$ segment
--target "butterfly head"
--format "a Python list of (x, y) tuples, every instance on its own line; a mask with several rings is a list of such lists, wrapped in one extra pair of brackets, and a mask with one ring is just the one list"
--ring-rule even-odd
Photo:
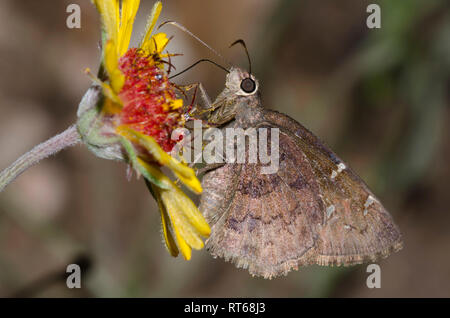
[(253, 75), (248, 73), (248, 72), (236, 67), (232, 67), (226, 79), (226, 87), (232, 95), (245, 97), (246, 96), (256, 96), (258, 92), (259, 87), (259, 83), (257, 79)]
[(215, 109), (208, 120), (210, 123), (219, 124), (223, 124), (237, 117), (248, 117), (248, 111), (258, 109), (260, 106), (259, 82), (252, 74), (237, 67), (232, 67), (229, 72), (226, 78), (225, 88), (219, 96), (218, 96), (213, 104), (213, 108)]

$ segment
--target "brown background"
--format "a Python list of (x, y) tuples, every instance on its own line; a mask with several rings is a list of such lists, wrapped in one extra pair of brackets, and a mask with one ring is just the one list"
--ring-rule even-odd
[[(0, 296), (11, 296), (23, 290), (27, 296), (146, 296), (203, 296), (300, 297), (307, 296), (398, 297), (450, 297), (450, 210), (449, 129), (450, 10), (448, 1), (275, 0), (181, 1), (164, 1), (163, 17), (159, 20), (171, 19), (182, 23), (236, 64), (246, 67), (246, 57), (240, 48), (226, 49), (238, 37), (247, 41), (254, 62), (254, 72), (261, 82), (265, 106), (289, 114), (317, 134), (363, 177), (393, 215), (404, 235), (405, 249), (380, 263), (382, 271), (382, 289), (367, 289), (365, 265), (346, 269), (309, 267), (272, 281), (251, 278), (247, 272), (210, 256), (206, 251), (194, 252), (190, 263), (170, 257), (162, 243), (159, 214), (141, 179), (128, 182), (124, 165), (96, 158), (84, 146), (77, 146), (30, 169), (0, 195)], [(61, 131), (75, 121), (78, 102), (91, 82), (83, 72), (85, 67), (98, 68), (99, 17), (90, 1), (30, 0), (2, 0), (0, 4), (0, 168), (4, 167), (36, 144)], [(164, 31), (176, 36), (169, 50), (186, 55), (173, 61), (179, 70), (201, 57), (217, 58), (184, 34), (168, 26)], [(52, 273), (64, 273), (66, 266), (79, 254), (85, 255), (93, 265), (82, 276), (83, 289), (77, 291), (66, 289), (64, 280), (52, 279)], [(178, 79), (179, 83), (202, 81), (213, 98), (224, 85), (224, 73), (212, 66), (202, 65)], [(77, 2), (82, 8), (82, 30), (71, 30), (66, 27), (66, 5)], [(382, 27), (379, 31), (366, 29), (367, 4), (378, 2), (382, 9)], [(143, 0), (134, 34), (139, 36), (153, 1)]]

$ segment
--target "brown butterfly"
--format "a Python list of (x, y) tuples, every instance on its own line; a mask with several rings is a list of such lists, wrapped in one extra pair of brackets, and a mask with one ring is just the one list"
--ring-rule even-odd
[(304, 265), (353, 265), (386, 257), (391, 253), (402, 248), (401, 235), (391, 216), (363, 181), (339, 158), (312, 133), (293, 119), (278, 112), (264, 109), (261, 104), (258, 80), (246, 71), (233, 67), (227, 76), (225, 88), (212, 105), (213, 112), (208, 121), (224, 128), (279, 128), (279, 170), (273, 174), (261, 174), (262, 164), (238, 163), (227, 163), (219, 167), (213, 166), (205, 174), (202, 180), (203, 192), (201, 198), (200, 209), (211, 226), (212, 232), (205, 245), (213, 256), (218, 256), (235, 263), (237, 267), (247, 268), (252, 275), (272, 278)]
[[(262, 108), (258, 80), (252, 75), (250, 58), (244, 40), (237, 40), (231, 45), (242, 44), (246, 51), (250, 66), (248, 72), (234, 66), (228, 70), (212, 61), (203, 59), (173, 77), (183, 73), (203, 61), (211, 62), (228, 72), (224, 89), (212, 104), (201, 84), (197, 84), (210, 113), (207, 121), (224, 131), (228, 128), (279, 128), (279, 167), (276, 173), (262, 174), (263, 165), (259, 163), (235, 163), (211, 164), (202, 169), (205, 173), (202, 180), (203, 191), (200, 201), (200, 209), (213, 230), (205, 245), (212, 255), (233, 262), (238, 267), (247, 268), (252, 275), (272, 278), (306, 265), (352, 265), (383, 258), (402, 248), (402, 237), (390, 215), (364, 182), (339, 158), (312, 133), (289, 116)], [(221, 57), (217, 52), (180, 24), (170, 21), (163, 24), (172, 24), (186, 32)], [(272, 149), (269, 135), (267, 148)]]

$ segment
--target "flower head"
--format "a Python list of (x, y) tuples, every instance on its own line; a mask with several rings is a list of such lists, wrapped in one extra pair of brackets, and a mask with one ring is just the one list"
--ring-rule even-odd
[(163, 52), (170, 40), (163, 32), (151, 35), (162, 8), (161, 1), (155, 3), (139, 48), (128, 48), (140, 0), (93, 0), (101, 15), (103, 28), (103, 36), (102, 67), (97, 78), (90, 74), (96, 85), (89, 91), (80, 105), (79, 111), (78, 129), (83, 140), (94, 153), (102, 158), (125, 160), (139, 175), (143, 175), (152, 194), (157, 201), (161, 212), (164, 238), (169, 252), (175, 257), (180, 251), (186, 260), (191, 258), (191, 248), (199, 249), (203, 247), (202, 237), (207, 237), (210, 232), (209, 226), (194, 204), (161, 170), (162, 165), (168, 167), (181, 182), (194, 192), (200, 193), (202, 189), (193, 169), (180, 162), (168, 154), (172, 149), (178, 140), (171, 140), (172, 131), (184, 125), (184, 118), (182, 114), (183, 100), (176, 97), (174, 86), (169, 81), (166, 66), (171, 63), (164, 59), (173, 55)]
[(183, 117), (181, 112), (183, 104), (182, 99), (176, 99), (173, 89), (168, 89), (171, 85), (164, 71), (154, 65), (153, 59), (148, 57), (144, 50), (134, 48), (129, 50), (119, 61), (119, 68), (125, 76), (125, 82), (118, 96), (124, 103), (120, 116), (121, 123), (154, 138), (164, 151), (170, 152), (177, 141), (171, 139), (171, 134), (173, 130), (180, 127), (184, 124)]

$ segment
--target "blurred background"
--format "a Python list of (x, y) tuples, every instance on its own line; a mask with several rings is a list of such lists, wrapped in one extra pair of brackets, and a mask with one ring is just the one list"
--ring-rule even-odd
[[(64, 151), (27, 171), (0, 195), (0, 296), (61, 297), (189, 297), (196, 296), (229, 297), (236, 296), (259, 297), (450, 297), (450, 168), (450, 111), (449, 107), (450, 41), (450, 2), (445, 0), (366, 1), (362, 0), (272, 0), (184, 1), (166, 0), (160, 22), (169, 19), (182, 23), (237, 65), (247, 67), (245, 52), (238, 47), (228, 49), (229, 44), (239, 38), (245, 39), (252, 57), (254, 74), (260, 79), (264, 106), (286, 113), (311, 130), (324, 141), (365, 180), (391, 213), (404, 235), (404, 249), (381, 262), (381, 289), (366, 288), (366, 266), (339, 268), (308, 267), (271, 281), (251, 277), (248, 272), (220, 259), (214, 259), (204, 250), (194, 252), (190, 262), (170, 257), (162, 241), (159, 212), (142, 180), (127, 181), (125, 165), (100, 159), (81, 146)], [(75, 121), (77, 105), (91, 82), (83, 72), (86, 67), (97, 70), (99, 58), (100, 21), (94, 6), (87, 0), (20, 0), (1, 0), (0, 8), (0, 169), (4, 168), (36, 144), (63, 130)], [(218, 59), (186, 35), (169, 26), (163, 31), (175, 37), (168, 50), (185, 55), (172, 60), (179, 71), (200, 58)], [(179, 84), (201, 81), (213, 98), (224, 86), (225, 73), (211, 65), (201, 65), (176, 80)], [(84, 264), (81, 290), (69, 290), (65, 284), (65, 267), (72, 262)], [(82, 12), (81, 29), (68, 29), (66, 7), (72, 3), (80, 4)], [(371, 2), (381, 5), (381, 29), (368, 29), (366, 8)], [(145, 19), (153, 4), (152, 0), (142, 0), (134, 35), (136, 42), (145, 25)]]

